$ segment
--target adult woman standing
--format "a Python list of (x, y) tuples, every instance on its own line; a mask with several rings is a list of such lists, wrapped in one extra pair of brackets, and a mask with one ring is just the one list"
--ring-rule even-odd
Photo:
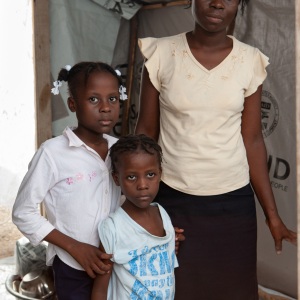
[(186, 242), (181, 246), (178, 257), (180, 266), (176, 272), (176, 299), (231, 300), (246, 300), (258, 299), (256, 271), (256, 215), (253, 189), (266, 215), (266, 221), (274, 238), (276, 251), (281, 252), (283, 239), (296, 244), (296, 234), (286, 228), (278, 214), (268, 175), (266, 151), (261, 130), (261, 111), (260, 107), (262, 84), (266, 77), (268, 58), (257, 49), (240, 42), (233, 37), (227, 35), (227, 29), (237, 14), (239, 3), (243, 10), (248, 0), (192, 0), (192, 12), (195, 22), (194, 31), (160, 39), (148, 38), (139, 41), (141, 51), (147, 61), (143, 72), (139, 116), (136, 129), (136, 133), (144, 133), (158, 140), (162, 148), (164, 157), (162, 181), (158, 198), (170, 215), (174, 225), (185, 229)]

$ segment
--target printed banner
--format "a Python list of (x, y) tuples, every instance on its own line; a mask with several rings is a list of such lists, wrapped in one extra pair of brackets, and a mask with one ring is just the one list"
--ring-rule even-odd
[(128, 20), (132, 18), (135, 14), (141, 7), (141, 5), (132, 0), (91, 0), (94, 2), (111, 11), (115, 13)]
[[(279, 213), (285, 224), (295, 232), (297, 228), (296, 167), (296, 122), (295, 107), (296, 103), (295, 86), (295, 1), (291, 0), (280, 1), (268, 0), (254, 0), (249, 3), (243, 16), (239, 14), (236, 21), (234, 34), (239, 40), (259, 48), (270, 60), (270, 64), (267, 68), (268, 76), (263, 85), (261, 108), (261, 118), (264, 140), (267, 148), (269, 173), (271, 185), (274, 193)], [(283, 251), (281, 255), (275, 254), (274, 242), (265, 223), (265, 218), (259, 204), (257, 202), (258, 220), (258, 280), (261, 285), (296, 298), (297, 294), (297, 252), (296, 247), (283, 241)]]

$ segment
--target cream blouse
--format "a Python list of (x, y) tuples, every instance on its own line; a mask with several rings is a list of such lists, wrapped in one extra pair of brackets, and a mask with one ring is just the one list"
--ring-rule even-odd
[(268, 58), (257, 49), (239, 41), (232, 36), (233, 48), (229, 55), (215, 68), (208, 70), (199, 63), (192, 54), (188, 45), (185, 32), (174, 36), (162, 38), (145, 38), (139, 40), (139, 46), (143, 55), (147, 60), (145, 65), (149, 73), (151, 82), (160, 94), (160, 131), (159, 142), (163, 151), (163, 169), (162, 180), (168, 185), (182, 192), (195, 195), (214, 195), (229, 192), (242, 187), (249, 182), (249, 169), (241, 132), (241, 117), (244, 105), (244, 98), (254, 93), (267, 76), (265, 68), (268, 64)]

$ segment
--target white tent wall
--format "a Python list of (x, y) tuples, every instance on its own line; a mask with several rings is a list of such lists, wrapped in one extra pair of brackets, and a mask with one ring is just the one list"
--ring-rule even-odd
[[(295, 13), (295, 0), (251, 0), (249, 6), (242, 17), (238, 14), (234, 33), (239, 39), (257, 47), (270, 58), (270, 65), (268, 69), (268, 77), (264, 85), (264, 94), (262, 100), (262, 117), (263, 131), (268, 153), (270, 172), (270, 178), (281, 217), (291, 229), (296, 230), (296, 160), (295, 73)], [(130, 22), (90, 1), (74, 0), (51, 0), (50, 5), (51, 41), (51, 75), (55, 79), (60, 68), (67, 64), (73, 64), (82, 60), (101, 60), (121, 68), (128, 63), (128, 48), (130, 37)], [(284, 242), (282, 255), (276, 255), (273, 240), (266, 226), (263, 214), (259, 204), (257, 204), (258, 220), (258, 278), (260, 284), (273, 290), (281, 292), (292, 297), (297, 297), (297, 252), (296, 247)], [(138, 37), (144, 37), (148, 36), (157, 37), (175, 34), (179, 32), (191, 30), (193, 26), (190, 9), (186, 9), (182, 6), (144, 10), (140, 10), (136, 16), (138, 23)], [(61, 98), (53, 98), (53, 135), (59, 135), (66, 125), (76, 125), (76, 119), (68, 111), (66, 107), (66, 89), (64, 88)], [(133, 131), (138, 111), (138, 97), (140, 85), (140, 76), (143, 63), (143, 59), (137, 49), (134, 67), (133, 86), (129, 111), (129, 130)], [(121, 73), (127, 73), (125, 68)]]
[[(3, 42), (0, 48), (1, 71), (0, 84), (0, 95), (1, 99), (0, 104), (0, 133), (2, 144), (0, 151), (0, 207), (11, 208), (21, 181), (27, 169), (28, 163), (34, 153), (36, 146), (36, 124), (34, 94), (35, 90), (34, 77), (34, 51), (33, 28), (33, 4), (29, 1), (24, 1), (21, 3), (7, 1), (3, 3), (0, 13), (1, 35)], [(8, 220), (1, 220), (2, 225)]]
[[(80, 0), (49, 0), (50, 18), (50, 30), (51, 42), (50, 46), (51, 68), (51, 75), (52, 81), (56, 80), (60, 69), (66, 65), (73, 65), (80, 61), (96, 61), (100, 60), (111, 65), (114, 50), (121, 20), (120, 16), (89, 0), (84, 1)], [(60, 135), (66, 126), (77, 126), (76, 116), (67, 109), (67, 89), (66, 84), (62, 88), (62, 93), (57, 96), (52, 96), (52, 104), (53, 120), (52, 127), (54, 136)]]
[[(185, 6), (180, 6), (178, 7), (166, 7), (150, 10), (140, 10), (137, 16), (138, 31), (137, 34), (139, 38), (148, 36), (159, 37), (175, 34), (184, 31), (190, 31), (193, 27), (193, 21), (191, 15), (190, 9), (185, 9)], [(138, 49), (136, 49), (135, 61), (133, 75), (133, 84), (130, 103), (129, 114), (129, 131), (133, 132), (137, 117), (138, 109), (139, 107), (138, 98), (140, 86), (140, 77), (143, 64), (143, 59)], [(120, 28), (112, 64), (114, 66), (123, 65), (128, 63), (128, 57), (129, 25), (129, 21), (123, 20), (122, 26)]]

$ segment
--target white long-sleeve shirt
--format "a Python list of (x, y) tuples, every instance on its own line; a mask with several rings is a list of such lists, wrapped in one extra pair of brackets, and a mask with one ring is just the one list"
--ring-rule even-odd
[[(98, 247), (100, 242), (97, 230), (97, 225), (120, 205), (120, 189), (115, 185), (111, 176), (111, 162), (108, 155), (104, 161), (96, 152), (85, 144), (67, 127), (62, 135), (47, 141), (41, 145), (29, 165), (29, 169), (22, 182), (13, 208), (13, 222), (30, 241), (34, 245), (39, 244), (54, 228), (81, 242), (87, 243)], [(51, 265), (55, 255), (71, 267), (81, 270), (84, 269), (65, 251), (55, 245), (48, 243), (46, 264)], [(117, 139), (108, 135), (104, 135), (108, 142), (109, 149), (115, 143)], [(43, 201), (48, 219), (41, 216), (39, 205)]]

